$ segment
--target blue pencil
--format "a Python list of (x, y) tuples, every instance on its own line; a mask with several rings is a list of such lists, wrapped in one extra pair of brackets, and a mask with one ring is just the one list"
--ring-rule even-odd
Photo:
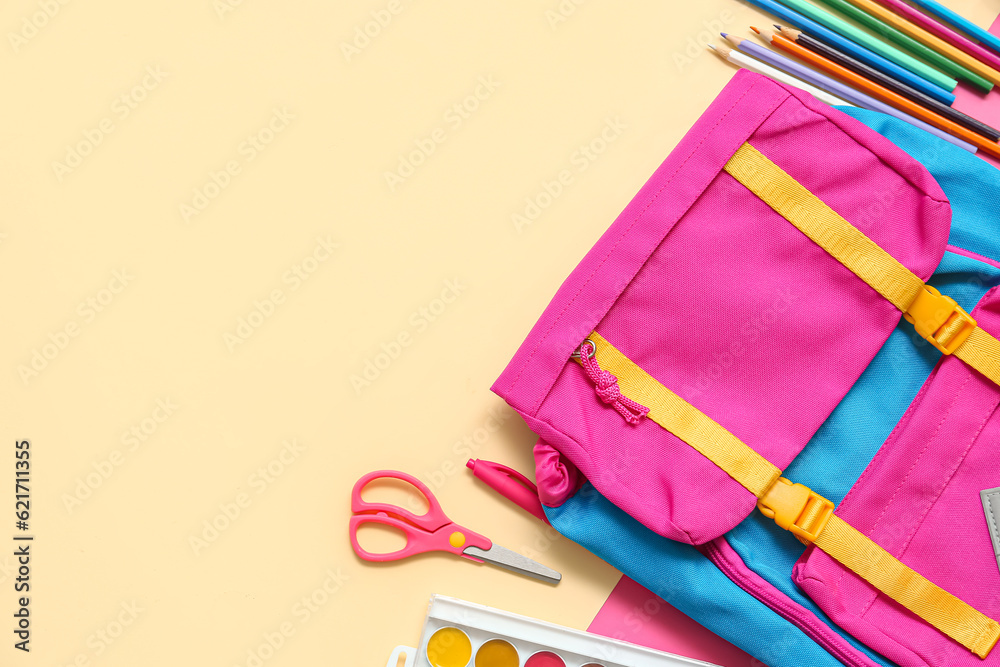
[(948, 105), (955, 101), (955, 96), (949, 91), (905, 69), (881, 56), (791, 9), (773, 0), (748, 0), (746, 1), (808, 33), (817, 39), (871, 66), (887, 75), (908, 85)]
[(932, 0), (913, 0), (911, 1), (927, 12), (936, 16), (945, 22), (950, 24), (961, 31), (978, 40), (995, 51), (1000, 52), (1000, 39), (951, 10)]

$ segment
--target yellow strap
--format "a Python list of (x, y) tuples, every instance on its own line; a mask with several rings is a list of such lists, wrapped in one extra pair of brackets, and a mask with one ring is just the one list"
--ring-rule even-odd
[(754, 193), (764, 202), (905, 313), (924, 285), (923, 281), (845, 219), (834, 211), (751, 145), (744, 143), (724, 167), (726, 171)]
[(935, 585), (899, 561), (871, 540), (834, 514), (814, 543), (819, 548), (863, 578), (881, 591), (937, 628), (981, 658), (986, 658), (1000, 636), (1000, 625), (959, 599)]
[(1000, 341), (977, 326), (971, 333), (966, 341), (955, 351), (954, 355), (995, 382), (1000, 383), (1000, 354)]
[(758, 498), (780, 477), (781, 470), (769, 462), (723, 427), (658, 382), (595, 332), (588, 337), (594, 343), (601, 368), (617, 376), (621, 393), (649, 409), (648, 417), (682, 440), (710, 460)]
[(953, 354), (994, 382), (1000, 385), (1000, 341), (977, 327), (975, 321), (951, 299), (929, 286), (849, 222), (828, 206), (750, 144), (743, 144), (724, 167), (727, 172), (895, 306), (914, 324), (921, 335), (945, 354)]
[(757, 497), (762, 512), (806, 542), (811, 542), (873, 585), (879, 590), (984, 659), (1000, 637), (1000, 625), (907, 567), (864, 535), (834, 515), (832, 503), (799, 484), (793, 484), (781, 477), (779, 469), (719, 424), (653, 378), (594, 331), (588, 338), (594, 345), (596, 358), (601, 368), (616, 376), (621, 394), (649, 408), (648, 417), (702, 454)]

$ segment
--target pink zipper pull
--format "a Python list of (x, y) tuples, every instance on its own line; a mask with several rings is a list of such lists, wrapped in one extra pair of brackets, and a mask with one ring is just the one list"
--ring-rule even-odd
[(595, 386), (595, 391), (604, 403), (612, 405), (629, 424), (636, 424), (648, 413), (649, 408), (643, 406), (622, 394), (618, 382), (617, 377), (608, 371), (601, 369), (596, 359), (596, 346), (592, 340), (588, 338), (581, 345), (579, 349), (579, 357), (583, 368)]

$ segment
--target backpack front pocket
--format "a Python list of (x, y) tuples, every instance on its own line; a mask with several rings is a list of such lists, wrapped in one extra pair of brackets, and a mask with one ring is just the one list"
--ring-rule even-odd
[[(1000, 617), (1000, 574), (979, 492), (1000, 486), (1000, 387), (955, 357), (944, 357), (882, 448), (837, 509), (840, 516), (902, 562), (989, 617)], [(904, 667), (932, 665), (1000, 665), (1000, 655), (995, 651), (983, 661), (936, 630), (819, 550), (808, 549), (795, 569), (794, 579), (839, 625), (876, 650)], [(1000, 334), (1000, 292), (994, 287), (971, 314), (985, 331)]]

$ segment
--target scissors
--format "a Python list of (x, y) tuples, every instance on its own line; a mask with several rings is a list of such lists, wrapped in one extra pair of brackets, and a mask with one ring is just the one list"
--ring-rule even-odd
[[(485, 561), (502, 568), (550, 583), (559, 583), (561, 574), (522, 555), (493, 543), (486, 537), (452, 522), (444, 513), (439, 503), (428, 487), (411, 475), (402, 472), (385, 470), (368, 473), (355, 484), (352, 493), (352, 515), (349, 525), (350, 538), (355, 552), (364, 560), (379, 562), (394, 561), (418, 554), (433, 551), (446, 551), (477, 562)], [(364, 487), (377, 479), (396, 479), (410, 484), (419, 490), (427, 500), (429, 508), (425, 514), (417, 515), (397, 505), (364, 501), (360, 495)], [(402, 532), (406, 538), (406, 545), (397, 551), (378, 554), (370, 553), (362, 548), (357, 537), (359, 527), (367, 523), (373, 523), (392, 527)]]

